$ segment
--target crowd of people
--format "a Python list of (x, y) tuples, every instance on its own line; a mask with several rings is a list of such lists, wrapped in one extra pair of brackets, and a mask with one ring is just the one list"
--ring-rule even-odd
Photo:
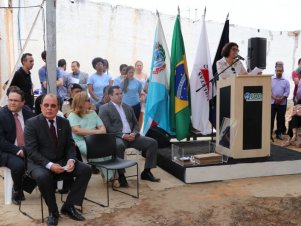
[[(143, 63), (138, 61), (132, 66), (125, 64), (121, 64), (119, 69), (120, 73), (113, 81), (113, 77), (109, 72), (109, 62), (105, 59), (97, 57), (92, 60), (92, 66), (95, 72), (90, 75), (80, 70), (80, 64), (77, 60), (71, 62), (71, 73), (66, 72), (67, 61), (63, 59), (59, 59), (56, 74), (50, 76), (56, 76), (57, 93), (51, 95), (46, 91), (49, 89), (46, 59), (47, 54), (44, 50), (40, 56), (45, 63), (39, 70), (39, 76), (41, 87), (41, 95), (35, 97), (30, 72), (34, 64), (34, 59), (31, 53), (24, 53), (21, 59), (22, 66), (16, 72), (7, 90), (8, 104), (0, 109), (0, 166), (10, 167), (13, 181), (12, 202), (18, 205), (25, 198), (22, 188), (22, 179), (25, 172), (24, 158), (28, 155), (28, 173), (35, 180), (48, 207), (49, 213), (47, 225), (58, 225), (59, 212), (55, 199), (56, 186), (48, 186), (58, 179), (64, 179), (63, 192), (68, 192), (67, 198), (61, 209), (61, 213), (67, 215), (71, 218), (80, 221), (85, 219), (74, 206), (81, 206), (92, 173), (101, 173), (104, 180), (113, 183), (115, 187), (129, 187), (124, 170), (116, 172), (109, 172), (108, 177), (99, 169), (90, 167), (87, 163), (87, 150), (84, 136), (94, 134), (113, 133), (116, 137), (117, 157), (124, 158), (125, 149), (130, 147), (142, 150), (142, 155), (146, 158), (144, 169), (141, 174), (141, 179), (156, 182), (161, 180), (152, 174), (151, 169), (156, 167), (158, 142), (152, 138), (143, 136), (139, 132), (142, 125), (148, 86), (148, 77), (143, 71)], [(274, 138), (283, 140), (283, 134), (287, 133), (291, 136), (286, 145), (293, 144), (297, 138), (297, 130), (301, 125), (301, 59), (299, 59), (297, 69), (293, 71), (292, 76), (295, 86), (293, 95), (295, 105), (292, 117), (287, 131), (285, 124), (285, 117), (290, 87), (289, 81), (283, 77), (284, 63), (278, 60), (275, 65), (275, 74), (271, 79), (272, 87), (271, 94), (271, 140), (274, 141), (273, 133), (277, 134)], [(247, 74), (246, 70), (241, 62), (237, 59), (239, 48), (236, 43), (230, 42), (223, 49), (222, 54), (223, 58), (217, 61), (217, 70), (222, 80), (232, 76)], [(277, 128), (274, 132), (274, 123), (276, 117)]]
[(0, 109), (0, 165), (10, 168), (13, 181), (12, 196), (12, 202), (17, 205), (25, 198), (22, 188), (23, 177), (25, 173), (25, 157), (27, 165), (27, 172), (36, 183), (48, 207), (49, 215), (46, 225), (58, 225), (59, 212), (55, 197), (56, 181), (63, 179), (65, 184), (60, 192), (68, 194), (66, 200), (61, 208), (60, 212), (75, 220), (81, 221), (85, 219), (74, 206), (81, 206), (92, 173), (101, 173), (104, 182), (108, 181), (116, 187), (129, 188), (124, 169), (117, 172), (109, 172), (108, 177), (99, 169), (90, 167), (87, 163), (87, 150), (84, 136), (92, 134), (114, 133), (116, 137), (117, 157), (124, 158), (125, 149), (131, 147), (139, 149), (146, 160), (144, 169), (141, 174), (141, 179), (159, 183), (160, 179), (152, 174), (151, 169), (156, 167), (157, 141), (151, 138), (140, 135), (139, 117), (143, 117), (140, 106), (145, 104), (145, 96), (147, 92), (146, 86), (147, 76), (142, 72), (143, 66), (142, 61), (137, 61), (136, 67), (124, 64), (120, 65), (120, 74), (114, 81), (108, 71), (110, 62), (97, 56), (92, 61), (92, 65), (95, 70), (90, 76), (80, 70), (80, 64), (77, 60), (71, 63), (71, 73), (66, 72), (66, 60), (60, 58), (56, 72), (57, 93), (53, 94), (46, 92), (49, 89), (46, 58), (48, 54), (44, 50), (41, 55), (45, 64), (39, 70), (39, 76), (41, 87), (41, 95), (34, 96), (31, 71), (34, 65), (34, 59), (31, 53), (24, 53), (21, 59), (22, 66), (16, 72), (9, 85), (6, 92), (8, 99), (7, 105)]

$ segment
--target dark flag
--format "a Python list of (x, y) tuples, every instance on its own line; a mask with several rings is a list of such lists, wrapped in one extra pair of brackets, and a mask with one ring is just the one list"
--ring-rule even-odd
[[(222, 50), (224, 46), (228, 43), (229, 43), (229, 21), (228, 19), (229, 13), (225, 22), (224, 26), (220, 40), (216, 53), (212, 66), (212, 70), (214, 77), (217, 73), (216, 62), (222, 58)], [(216, 128), (216, 96), (210, 100), (210, 106), (209, 119), (213, 127)], [(217, 79), (218, 81), (218, 78)]]

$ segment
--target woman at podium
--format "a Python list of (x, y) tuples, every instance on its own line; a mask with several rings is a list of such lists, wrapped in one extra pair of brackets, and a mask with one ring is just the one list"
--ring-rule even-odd
[(232, 76), (247, 74), (247, 72), (242, 63), (238, 58), (238, 55), (239, 49), (237, 44), (233, 42), (229, 42), (223, 47), (222, 54), (223, 58), (219, 60), (216, 64), (218, 73), (220, 78), (225, 79)]

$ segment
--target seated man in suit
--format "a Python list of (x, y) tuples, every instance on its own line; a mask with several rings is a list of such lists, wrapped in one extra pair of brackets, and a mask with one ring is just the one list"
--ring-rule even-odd
[(88, 165), (78, 161), (76, 158), (75, 146), (72, 139), (71, 128), (68, 120), (61, 117), (57, 117), (58, 107), (58, 103), (57, 96), (53, 94), (48, 94), (42, 99), (41, 108), (42, 114), (32, 118), (26, 122), (24, 135), (25, 135), (26, 150), (28, 151), (28, 171), (32, 177), (36, 181), (40, 191), (48, 207), (49, 212), (48, 225), (57, 225), (58, 223), (59, 214), (55, 196), (55, 190), (53, 186), (49, 186), (57, 179), (62, 179), (75, 178), (75, 180), (71, 187), (70, 191), (64, 204), (61, 209), (61, 213), (67, 215), (74, 220), (81, 221), (85, 219), (74, 207), (74, 205), (82, 205), (87, 186), (91, 176), (91, 169)]
[(23, 108), (25, 101), (24, 94), (22, 90), (15, 86), (11, 86), (8, 90), (8, 105), (3, 107), (0, 111), (0, 166), (4, 166), (8, 167), (11, 171), (11, 175), (14, 183), (12, 193), (12, 202), (19, 206), (21, 198), (23, 201), (25, 198), (22, 190), (21, 189), (22, 180), (24, 173), (24, 160), (23, 162), (24, 155), (23, 148), (25, 144), (23, 135), (24, 131), (24, 125), (26, 120), (34, 116), (32, 112), (25, 108)]
[[(116, 134), (117, 156), (124, 159), (124, 153), (125, 149), (130, 147), (138, 149), (142, 151), (146, 158), (145, 163), (145, 168), (141, 175), (141, 179), (156, 182), (160, 181), (160, 179), (153, 176), (150, 169), (156, 167), (157, 151), (158, 146), (157, 141), (151, 138), (143, 136), (140, 136), (137, 121), (133, 109), (129, 106), (122, 103), (122, 92), (119, 86), (111, 86), (108, 91), (111, 101), (108, 103), (101, 106), (99, 110), (99, 115), (103, 122), (106, 128), (108, 133), (112, 133)], [(124, 175), (124, 170), (119, 171), (119, 182), (121, 187), (128, 187), (128, 184)]]

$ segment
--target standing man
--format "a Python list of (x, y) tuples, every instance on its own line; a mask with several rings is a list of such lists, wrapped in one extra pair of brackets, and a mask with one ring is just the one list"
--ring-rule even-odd
[[(119, 86), (110, 86), (108, 91), (111, 101), (108, 103), (101, 106), (99, 110), (99, 115), (103, 122), (106, 128), (108, 133), (114, 133), (116, 136), (117, 156), (124, 159), (124, 153), (125, 149), (130, 147), (142, 150), (143, 154), (146, 157), (144, 170), (141, 174), (141, 179), (150, 181), (155, 182), (159, 182), (161, 179), (154, 177), (150, 170), (156, 167), (157, 151), (158, 146), (157, 141), (151, 138), (143, 136), (140, 136), (139, 131), (138, 125), (133, 109), (129, 106), (122, 103), (122, 92)], [(127, 181), (124, 175), (124, 169), (119, 171), (119, 182), (121, 187), (128, 187)]]
[[(47, 94), (48, 84), (47, 66), (46, 61), (46, 51), (44, 51), (41, 53), (41, 57), (42, 59), (45, 63), (45, 65), (40, 68), (38, 74), (39, 72), (39, 79), (41, 84), (42, 94)], [(63, 81), (62, 77), (58, 68), (56, 70), (56, 75), (50, 75), (52, 76), (56, 76), (56, 84), (58, 89), (57, 93), (61, 98), (59, 88), (63, 85)]]
[(12, 178), (14, 183), (12, 193), (12, 202), (17, 205), (19, 205), (21, 200), (25, 200), (21, 186), (25, 168), (23, 159), (24, 157), (24, 153), (23, 148), (25, 144), (23, 135), (25, 121), (34, 116), (33, 112), (23, 107), (25, 102), (24, 95), (22, 90), (15, 86), (11, 86), (8, 91), (8, 105), (3, 107), (0, 111), (0, 166), (4, 166), (8, 167), (11, 171)]
[(276, 116), (277, 123), (276, 138), (277, 139), (283, 140), (282, 135), (285, 131), (285, 117), (287, 102), (287, 98), (289, 95), (290, 90), (290, 86), (289, 81), (282, 77), (284, 69), (283, 64), (277, 62), (275, 68), (276, 75), (272, 77), (272, 92), (271, 113), (271, 139), (273, 142), (273, 136), (272, 138), (274, 127), (274, 121)]
[(88, 73), (87, 73), (80, 71), (80, 63), (78, 61), (74, 61), (71, 63), (71, 67), (72, 73), (70, 73), (71, 79), (71, 83), (75, 83), (80, 84), (82, 88), (84, 91), (87, 90), (87, 85), (88, 77), (89, 77)]
[(19, 68), (15, 73), (11, 83), (10, 86), (17, 86), (23, 91), (25, 100), (25, 105), (29, 107), (31, 109), (33, 109), (34, 101), (33, 87), (30, 70), (32, 69), (34, 64), (34, 60), (31, 53), (26, 53), (22, 55), (21, 59), (22, 67)]
[(28, 151), (28, 170), (33, 179), (35, 179), (42, 195), (48, 207), (49, 212), (48, 225), (57, 225), (58, 223), (59, 214), (55, 196), (55, 190), (53, 186), (51, 186), (56, 179), (66, 179), (75, 178), (75, 180), (71, 187), (70, 191), (64, 204), (61, 209), (61, 213), (67, 215), (71, 218), (78, 221), (83, 221), (85, 218), (75, 209), (74, 205), (82, 205), (87, 186), (91, 176), (91, 169), (88, 165), (78, 161), (76, 155), (74, 142), (72, 139), (71, 128), (68, 120), (61, 117), (57, 117), (58, 107), (58, 103), (57, 96), (53, 94), (47, 94), (42, 101), (41, 108), (42, 113), (26, 122), (25, 131), (26, 150)]
[(67, 74), (66, 69), (67, 64), (65, 59), (60, 59), (59, 61), (58, 59), (58, 64), (57, 64), (60, 75), (63, 81), (63, 85), (59, 88), (60, 91), (61, 101), (65, 101), (64, 100), (69, 98), (70, 96), (69, 97), (69, 92), (68, 87), (65, 87), (64, 84), (68, 76), (68, 72)]

